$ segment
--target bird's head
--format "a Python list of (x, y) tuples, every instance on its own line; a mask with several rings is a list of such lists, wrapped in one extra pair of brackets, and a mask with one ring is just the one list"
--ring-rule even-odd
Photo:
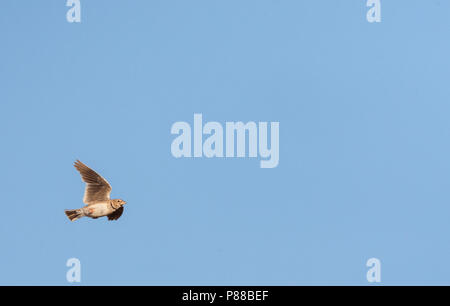
[(117, 208), (118, 208), (124, 205), (125, 203), (126, 205), (126, 201), (125, 201), (121, 199), (113, 199), (112, 202), (113, 202), (113, 206)]

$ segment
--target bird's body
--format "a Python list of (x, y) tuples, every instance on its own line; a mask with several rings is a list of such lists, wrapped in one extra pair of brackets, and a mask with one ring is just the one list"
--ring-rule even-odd
[(99, 201), (98, 203), (92, 204), (89, 205), (82, 208), (84, 215), (92, 218), (96, 218), (105, 216), (109, 215), (115, 211), (114, 207), (112, 207), (111, 203), (108, 201)]
[(120, 199), (110, 199), (111, 186), (109, 184), (106, 180), (94, 171), (79, 161), (77, 160), (74, 165), (75, 167), (80, 173), (84, 182), (86, 182), (86, 187), (83, 202), (87, 205), (79, 209), (65, 211), (66, 214), (71, 221), (74, 221), (84, 216), (96, 219), (104, 216), (108, 216), (108, 220), (117, 220), (123, 214), (123, 206), (126, 202)]

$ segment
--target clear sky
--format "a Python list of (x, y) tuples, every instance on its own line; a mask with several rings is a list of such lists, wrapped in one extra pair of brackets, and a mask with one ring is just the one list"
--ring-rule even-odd
[[(365, 0), (151, 0), (131, 1), (81, 0), (81, 23), (67, 23), (65, 1), (1, 0), (0, 7), (0, 161), (1, 169), (0, 284), (66, 284), (66, 261), (73, 256), (81, 261), (81, 284), (166, 285), (244, 285), (369, 284), (366, 279), (366, 261), (374, 256), (381, 261), (382, 284), (450, 284), (450, 85), (450, 2), (442, 0), (382, 1), (382, 23), (367, 23)], [(171, 125), (177, 121), (193, 122), (194, 113), (203, 113), (203, 121), (280, 121), (280, 160), (277, 168), (261, 170), (258, 159), (174, 158), (171, 153)], [(64, 209), (81, 207), (84, 185), (72, 164), (78, 158), (108, 179), (113, 188), (112, 196), (127, 200), (124, 215), (116, 222), (84, 218), (71, 223), (64, 214)]]

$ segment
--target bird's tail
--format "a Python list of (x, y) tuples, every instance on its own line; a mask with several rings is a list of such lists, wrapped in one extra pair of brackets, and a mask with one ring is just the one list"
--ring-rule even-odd
[(74, 210), (65, 210), (65, 213), (70, 220), (73, 221), (74, 221), (84, 216), (84, 215), (81, 209), (76, 209)]

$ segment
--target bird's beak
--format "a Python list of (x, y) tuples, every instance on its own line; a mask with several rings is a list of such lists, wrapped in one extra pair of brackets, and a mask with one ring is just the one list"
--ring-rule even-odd
[(127, 203), (126, 201), (123, 201), (123, 205)]

